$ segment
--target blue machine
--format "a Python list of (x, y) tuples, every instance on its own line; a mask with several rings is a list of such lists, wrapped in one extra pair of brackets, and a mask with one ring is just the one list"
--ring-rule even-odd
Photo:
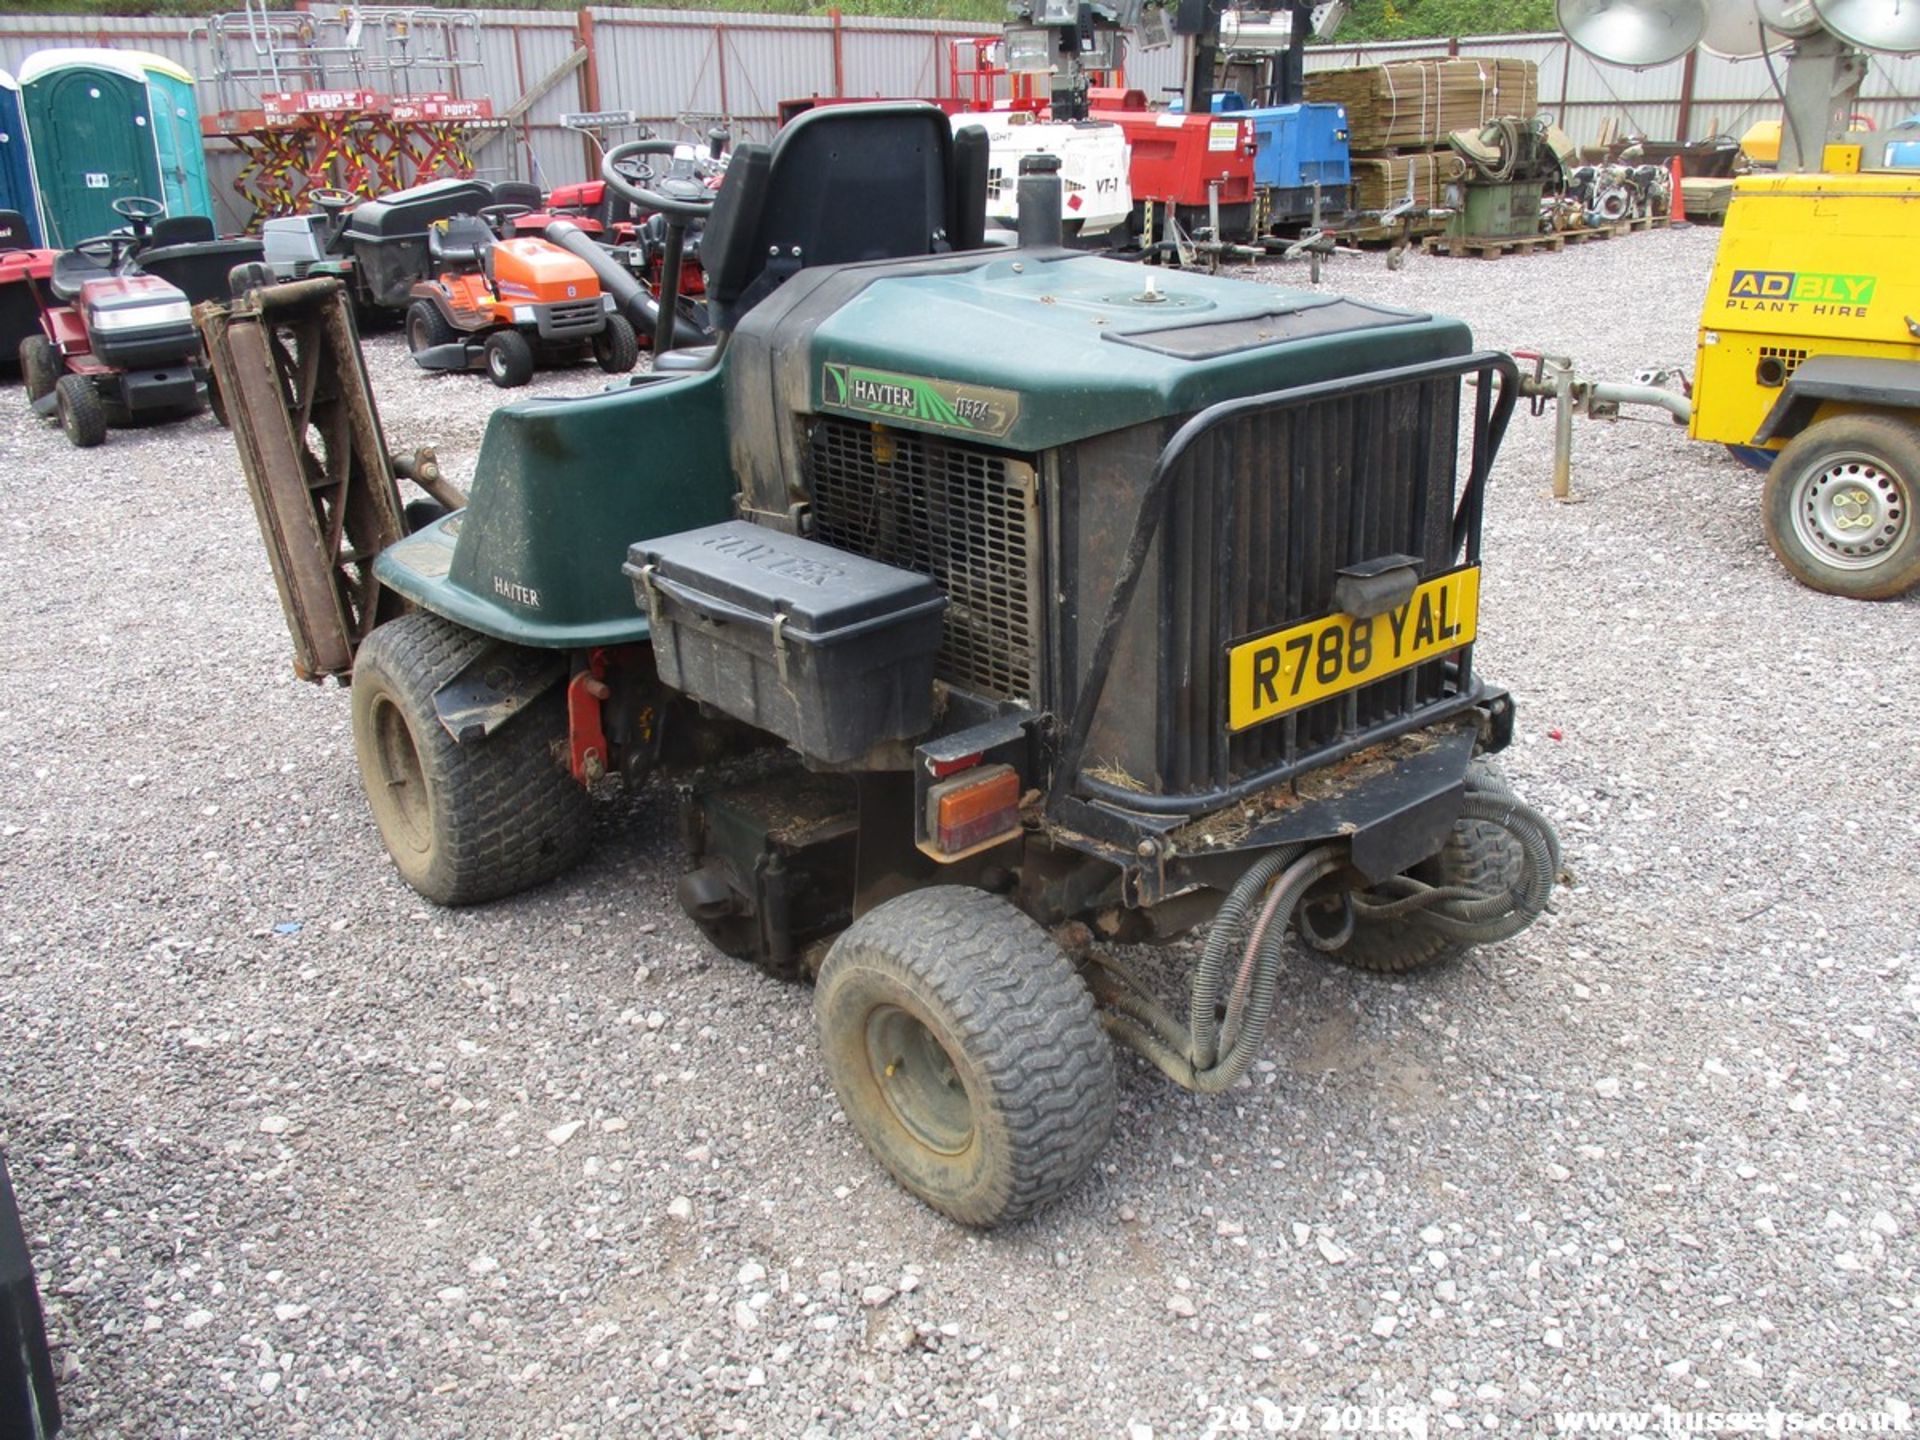
[(1882, 143), (1880, 168), (1920, 169), (1920, 115), (1913, 115), (1904, 120), (1888, 132)]
[(0, 211), (15, 211), (25, 220), (28, 246), (37, 247), (41, 244), (38, 220), (38, 206), (32, 175), (32, 162), (24, 126), (19, 86), (11, 74), (0, 69)]
[(1320, 185), (1321, 215), (1330, 220), (1346, 212), (1350, 201), (1351, 169), (1347, 118), (1344, 106), (1317, 102), (1254, 108), (1236, 91), (1215, 91), (1212, 98), (1212, 111), (1224, 117), (1250, 120), (1255, 133), (1256, 214), (1265, 216), (1261, 231), (1312, 220), (1315, 182)]

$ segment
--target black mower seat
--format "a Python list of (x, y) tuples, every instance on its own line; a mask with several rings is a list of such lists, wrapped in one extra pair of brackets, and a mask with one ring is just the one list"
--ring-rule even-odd
[(104, 262), (75, 250), (66, 250), (59, 253), (54, 259), (49, 280), (49, 287), (56, 298), (69, 303), (77, 299), (82, 285), (89, 280), (109, 277), (113, 273)]
[(428, 246), (431, 257), (436, 261), (456, 265), (482, 265), (496, 240), (488, 224), (477, 216), (456, 215), (441, 223), (435, 223), (428, 229)]
[(544, 197), (539, 186), (530, 182), (502, 181), (493, 184), (493, 205), (524, 205), (530, 211), (541, 211), (544, 207)]
[(213, 221), (204, 215), (164, 216), (154, 223), (148, 233), (147, 245), (154, 248), (186, 244), (208, 243), (218, 239)]
[(731, 330), (748, 310), (801, 268), (925, 256), (983, 246), (988, 159), (986, 131), (970, 126), (956, 137), (944, 112), (923, 101), (816, 107), (787, 124), (770, 145), (737, 146), (701, 241), (709, 308), (717, 329)]

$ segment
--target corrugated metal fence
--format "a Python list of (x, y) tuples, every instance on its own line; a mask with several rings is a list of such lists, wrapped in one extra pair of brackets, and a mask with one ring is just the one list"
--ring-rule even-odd
[[(951, 92), (951, 41), (981, 33), (981, 27), (962, 23), (822, 15), (776, 15), (590, 7), (576, 11), (500, 10), (480, 12), (482, 66), (463, 92), (490, 96), (499, 115), (539, 91), (511, 129), (481, 143), (475, 161), (486, 176), (563, 183), (589, 174), (590, 147), (558, 122), (570, 110), (631, 109), (659, 132), (697, 138), (715, 121), (729, 122), (737, 139), (765, 138), (774, 128), (779, 100), (812, 96), (938, 96)], [(1577, 142), (1593, 141), (1607, 116), (1652, 137), (1738, 133), (1756, 117), (1778, 115), (1773, 86), (1761, 61), (1730, 62), (1706, 55), (1637, 73), (1599, 65), (1555, 35), (1529, 35), (1331, 47), (1309, 51), (1309, 70), (1451, 54), (1525, 57), (1540, 64), (1540, 104), (1556, 113)], [(103, 45), (157, 51), (200, 75), (203, 113), (218, 111), (205, 27), (190, 20), (0, 14), (0, 68), (15, 70), (32, 50), (61, 45)], [(1920, 57), (1874, 56), (1860, 110), (1883, 127), (1920, 108)], [(1156, 100), (1178, 85), (1185, 66), (1184, 45), (1130, 55), (1126, 80)], [(209, 143), (209, 161), (223, 228), (238, 228), (247, 218), (230, 185), (239, 163), (235, 151), (217, 140)]]
[[(628, 108), (658, 132), (697, 139), (716, 121), (726, 121), (738, 139), (767, 138), (775, 127), (779, 100), (812, 96), (897, 97), (949, 94), (952, 42), (992, 28), (960, 23), (839, 16), (768, 15), (595, 6), (576, 11), (494, 10), (480, 12), (480, 71), (458, 87), (467, 95), (486, 94), (501, 115), (538, 91), (510, 131), (480, 142), (474, 156), (481, 173), (494, 178), (532, 179), (549, 185), (584, 178), (590, 173), (591, 147), (559, 123), (563, 113)], [(203, 115), (220, 110), (206, 30), (191, 20), (0, 14), (0, 68), (14, 70), (34, 50), (56, 46), (104, 46), (147, 49), (169, 57), (199, 76)], [(207, 150), (223, 228), (237, 228), (248, 219), (230, 184), (241, 162), (233, 148), (213, 139)], [(1183, 58), (1177, 47), (1135, 55), (1128, 80), (1155, 94), (1177, 83)]]

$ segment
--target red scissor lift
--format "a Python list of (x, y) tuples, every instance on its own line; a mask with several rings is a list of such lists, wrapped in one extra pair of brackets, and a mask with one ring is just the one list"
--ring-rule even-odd
[(208, 35), (219, 109), (202, 120), (203, 133), (226, 140), (245, 156), (233, 186), (252, 208), (252, 222), (304, 210), (307, 190), (336, 188), (368, 198), (435, 178), (473, 174), (471, 143), (474, 131), (502, 127), (490, 99), (460, 95), (461, 74), (479, 65), (478, 15), (468, 11), (362, 6), (317, 6), (295, 11), (274, 11), (250, 0), (244, 10), (208, 17)]

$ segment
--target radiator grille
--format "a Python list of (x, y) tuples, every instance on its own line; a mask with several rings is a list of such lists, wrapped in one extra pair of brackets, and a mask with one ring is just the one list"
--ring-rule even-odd
[(946, 682), (990, 697), (1032, 703), (1037, 699), (1040, 645), (1037, 507), (1033, 467), (1015, 458), (961, 444), (834, 418), (816, 419), (809, 436), (810, 486), (816, 540), (932, 577), (948, 597), (944, 637), (936, 673)]
[(544, 318), (545, 333), (556, 334), (598, 329), (603, 309), (602, 301), (597, 296), (587, 299), (552, 302), (548, 304)]
[(1221, 423), (1190, 452), (1170, 490), (1161, 543), (1161, 602), (1172, 632), (1163, 666), (1159, 745), (1165, 789), (1175, 792), (1223, 784), (1300, 763), (1362, 729), (1408, 716), (1456, 691), (1438, 660), (1231, 736), (1227, 728), (1226, 649), (1231, 642), (1327, 613), (1338, 570), (1346, 565), (1399, 552), (1420, 557), (1427, 578), (1452, 568), (1459, 380), (1452, 375), (1293, 406), (1257, 410)]

